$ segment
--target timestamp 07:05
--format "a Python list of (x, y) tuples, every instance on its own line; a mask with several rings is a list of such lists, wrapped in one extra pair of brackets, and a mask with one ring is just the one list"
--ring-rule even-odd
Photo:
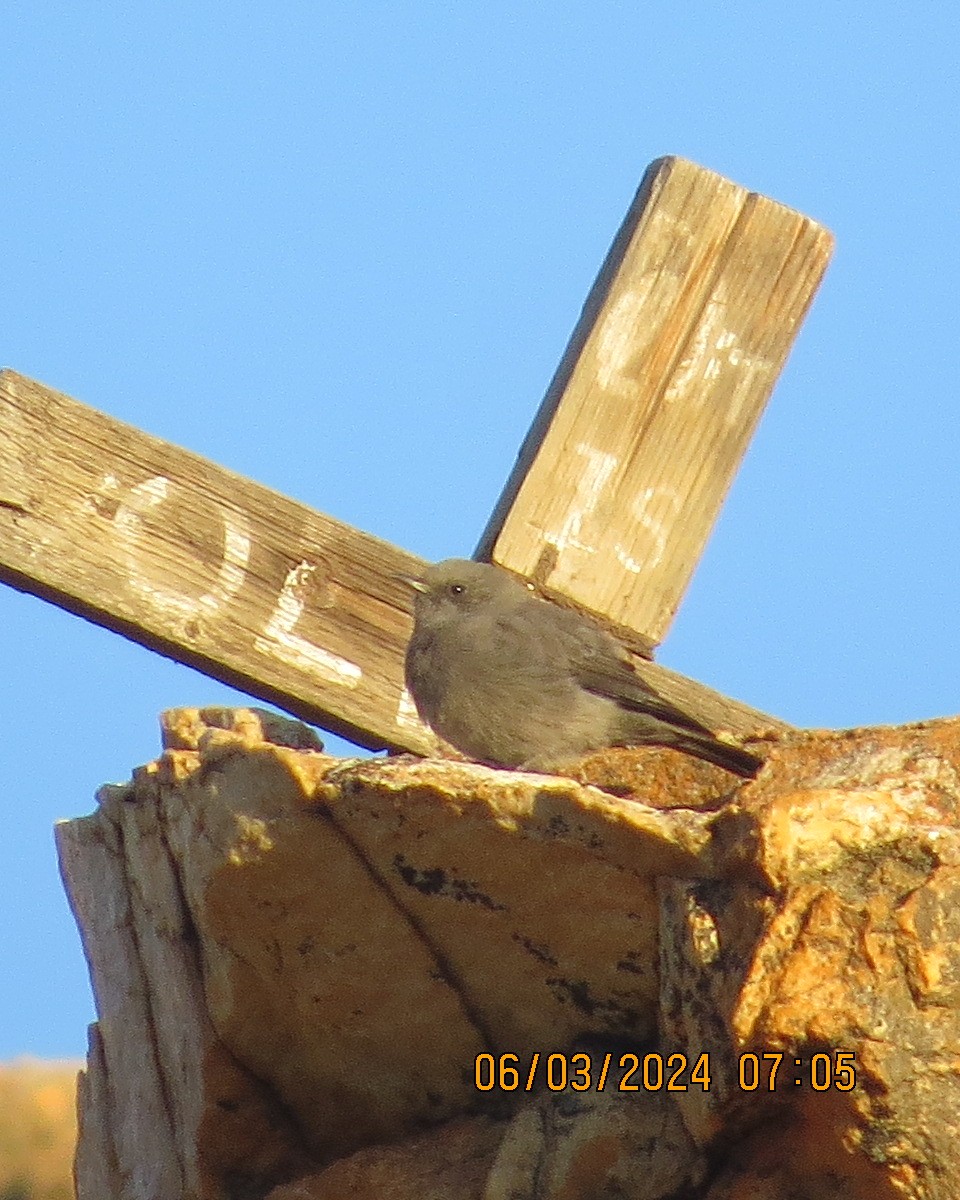
[[(706, 1051), (695, 1057), (679, 1052), (667, 1055), (659, 1053), (533, 1053), (523, 1060), (519, 1055), (480, 1053), (475, 1058), (475, 1087), (480, 1091), (531, 1091), (536, 1084), (545, 1084), (550, 1091), (613, 1090), (623, 1092), (685, 1092), (697, 1087), (708, 1093), (712, 1080), (710, 1056)], [(736, 1085), (745, 1093), (808, 1086), (815, 1091), (850, 1091), (856, 1086), (855, 1053), (839, 1051), (833, 1054), (817, 1053), (805, 1058), (790, 1058), (781, 1052), (743, 1053), (738, 1056)]]

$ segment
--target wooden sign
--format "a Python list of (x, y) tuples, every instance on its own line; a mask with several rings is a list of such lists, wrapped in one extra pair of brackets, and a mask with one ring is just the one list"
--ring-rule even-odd
[[(671, 619), (770, 390), (825, 268), (831, 235), (810, 220), (683, 160), (666, 159), (652, 165), (598, 279), (481, 544), (482, 555), (535, 580), (548, 594), (592, 611), (645, 651), (659, 639)], [(367, 747), (429, 752), (435, 744), (402, 687), (402, 656), (411, 626), (409, 589), (395, 575), (416, 572), (423, 564), (402, 550), (9, 371), (0, 372), (0, 578)], [(740, 734), (778, 722), (648, 662), (638, 666), (662, 692), (707, 723)]]

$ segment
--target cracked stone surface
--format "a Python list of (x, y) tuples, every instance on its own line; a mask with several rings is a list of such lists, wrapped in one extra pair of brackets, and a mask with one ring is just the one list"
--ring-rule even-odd
[[(770, 760), (757, 780), (741, 787), (722, 771), (658, 750), (614, 751), (585, 763), (577, 780), (409, 758), (346, 761), (325, 756), (309, 729), (246, 709), (165, 713), (163, 754), (124, 786), (101, 789), (98, 813), (57, 827), (62, 869), (89, 959), (99, 1014), (80, 1091), (79, 1198), (117, 1198), (362, 1196), (556, 1200), (609, 1195), (734, 1197), (954, 1197), (960, 1193), (960, 1024), (958, 788), (960, 720), (893, 729), (785, 735), (770, 745)], [(709, 1058), (710, 1086), (631, 1094), (521, 1089), (490, 1104), (473, 1082), (476, 1054), (571, 1055), (578, 1046), (600, 1057), (604, 1047)], [(792, 1082), (841, 1051), (854, 1055), (857, 1084), (850, 1092)], [(782, 1055), (778, 1086), (744, 1089), (737, 1073), (740, 1055)]]

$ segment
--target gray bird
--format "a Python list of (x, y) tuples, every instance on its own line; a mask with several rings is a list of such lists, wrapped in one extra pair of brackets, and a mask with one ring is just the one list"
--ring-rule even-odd
[(653, 744), (669, 746), (748, 778), (755, 774), (762, 761), (744, 750), (717, 740), (711, 731), (662, 697), (634, 671), (623, 647), (603, 627), (584, 616), (539, 599), (513, 575), (496, 566), (453, 558), (429, 567), (421, 578), (404, 577), (415, 589), (415, 626), (404, 660), (406, 684), (422, 719), (443, 738), (472, 759), (495, 766), (550, 771), (606, 746)]

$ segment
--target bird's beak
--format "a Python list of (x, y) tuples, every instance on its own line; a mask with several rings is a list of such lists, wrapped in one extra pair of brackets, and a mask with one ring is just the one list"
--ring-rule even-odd
[(419, 593), (425, 594), (429, 589), (426, 583), (418, 577), (399, 573), (392, 577), (406, 584)]

